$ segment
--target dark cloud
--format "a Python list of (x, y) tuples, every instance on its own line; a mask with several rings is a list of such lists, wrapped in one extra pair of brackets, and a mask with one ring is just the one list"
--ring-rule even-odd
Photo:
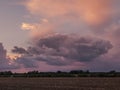
[[(24, 53), (23, 57), (25, 57), (25, 59), (21, 57), (23, 61), (22, 62), (23, 64), (28, 67), (34, 66), (32, 64), (28, 64), (30, 60), (33, 59), (31, 60), (43, 61), (50, 65), (55, 65), (60, 66), (69, 65), (75, 62), (88, 62), (93, 60), (101, 56), (102, 55), (106, 54), (112, 47), (111, 43), (108, 41), (95, 38), (89, 37), (81, 37), (77, 35), (73, 35), (69, 34), (70, 35), (64, 34), (56, 34), (48, 36), (47, 36), (43, 38), (38, 39), (37, 41), (33, 42), (35, 44), (32, 46), (27, 48), (26, 50), (22, 48), (15, 48), (11, 51), (15, 51), (17, 54), (18, 52), (22, 54)], [(26, 63), (26, 59), (28, 60), (27, 64), (25, 64), (24, 63), (24, 62)], [(29, 61), (28, 59), (29, 57)], [(20, 61), (21, 63), (21, 60)]]
[(18, 66), (26, 68), (33, 68), (38, 67), (38, 65), (36, 61), (35, 61), (33, 57), (29, 56), (22, 56), (24, 57), (16, 58), (18, 59), (14, 62), (17, 64), (18, 64)]
[(12, 50), (13, 53), (24, 54), (28, 52), (23, 48), (15, 46), (14, 45), (14, 49), (12, 49)]

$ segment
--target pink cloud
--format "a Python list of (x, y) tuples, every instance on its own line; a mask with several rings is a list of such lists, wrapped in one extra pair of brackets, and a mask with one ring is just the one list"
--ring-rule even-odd
[(86, 0), (43, 0), (45, 1), (39, 0), (29, 0), (29, 1), (25, 3), (25, 5), (29, 12), (34, 15), (37, 15), (49, 18), (68, 16), (72, 15), (70, 14), (74, 14), (76, 15), (80, 18), (82, 17), (87, 23), (92, 24), (99, 24), (104, 22), (106, 20), (104, 19), (109, 19), (110, 15), (113, 13), (112, 10), (112, 3), (115, 1), (111, 0), (88, 0), (90, 1)]

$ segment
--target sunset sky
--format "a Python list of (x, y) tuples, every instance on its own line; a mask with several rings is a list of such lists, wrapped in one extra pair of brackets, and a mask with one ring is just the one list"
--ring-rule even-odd
[(120, 39), (119, 41), (120, 35), (120, 0), (0, 0), (0, 32), (1, 30), (0, 37), (0, 71), (4, 71), (9, 70), (17, 72), (23, 72), (31, 70), (48, 71), (55, 71), (59, 70), (63, 71), (76, 70), (104, 71), (108, 71), (113, 70), (120, 71)]

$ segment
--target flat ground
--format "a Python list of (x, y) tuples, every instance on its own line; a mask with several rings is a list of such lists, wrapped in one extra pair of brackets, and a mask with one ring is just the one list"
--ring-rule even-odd
[(0, 90), (120, 90), (120, 78), (0, 78)]

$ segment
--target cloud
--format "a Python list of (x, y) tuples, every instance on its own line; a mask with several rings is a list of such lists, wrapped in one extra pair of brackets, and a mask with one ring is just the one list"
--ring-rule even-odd
[[(76, 62), (81, 62), (83, 63), (95, 60), (95, 59), (100, 57), (102, 55), (106, 54), (112, 47), (111, 43), (108, 41), (103, 40), (99, 39), (97, 39), (90, 37), (82, 37), (75, 35), (76, 36), (65, 34), (53, 34), (55, 35), (50, 35), (39, 39), (36, 41), (35, 39), (33, 46), (28, 47), (25, 51), (26, 52), (21, 52), (21, 49), (15, 48), (11, 51), (16, 51), (18, 53), (23, 55), (23, 57), (20, 57), (23, 59), (24, 57), (27, 58), (29, 57), (29, 60), (41, 61), (45, 62), (50, 65), (63, 66), (72, 64)], [(25, 62), (26, 62), (25, 58), (24, 61)], [(29, 61), (27, 60), (28, 62), (26, 63), (29, 63)]]
[(30, 30), (30, 36), (34, 37), (35, 35), (35, 37), (39, 36), (43, 36), (52, 32), (53, 28), (54, 28), (53, 25), (52, 25), (49, 23), (48, 23), (47, 19), (43, 19), (38, 23), (22, 23), (21, 29), (24, 30)]
[(17, 58), (15, 62), (19, 67), (19, 69), (24, 68), (22, 67), (27, 68), (37, 68), (38, 66), (37, 62), (35, 61), (33, 57), (29, 56), (22, 56), (18, 58)]
[[(31, 35), (35, 37), (30, 41), (34, 43), (29, 47), (25, 49), (27, 53), (20, 53), (22, 54), (30, 57), (36, 61), (42, 62), (46, 62), (47, 64), (55, 66), (59, 66), (74, 65), (74, 62), (86, 63), (89, 62), (88, 68), (90, 67), (95, 69), (94, 60), (96, 65), (99, 69), (103, 67), (107, 69), (109, 68), (103, 63), (108, 63), (111, 65), (110, 63), (114, 63), (113, 67), (114, 66), (118, 65), (115, 63), (119, 63), (119, 56), (120, 50), (119, 46), (120, 46), (119, 40), (120, 22), (119, 24), (120, 18), (120, 9), (119, 11), (120, 5), (119, 7), (120, 1), (118, 0), (43, 0), (45, 1), (39, 0), (27, 0), (24, 4), (24, 5), (28, 11), (29, 17), (30, 15), (29, 19), (37, 18), (31, 23), (32, 22), (28, 20), (28, 22), (23, 21), (21, 28), (25, 30), (29, 30)], [(52, 35), (52, 34), (57, 32), (58, 33), (67, 33), (67, 35), (61, 34), (56, 35)], [(68, 33), (77, 33), (77, 34), (82, 36), (83, 37), (75, 36)], [(87, 37), (85, 37), (89, 35), (95, 38)], [(112, 66), (110, 66), (111, 70)], [(24, 59), (23, 62), (24, 64)]]
[(2, 43), (0, 43), (0, 70), (2, 71), (7, 70), (16, 69), (18, 67), (14, 64), (13, 66), (12, 63), (12, 59), (11, 61), (8, 57), (7, 59), (7, 52), (4, 48)]
[(22, 23), (21, 29), (26, 30), (31, 30), (35, 29), (34, 25), (29, 24), (25, 23)]
[(0, 45), (0, 59), (5, 59), (6, 57), (6, 51), (3, 46), (1, 42)]
[[(26, 23), (33, 27), (36, 27), (36, 25), (37, 23), (39, 25), (43, 27), (38, 27), (37, 30), (40, 30), (36, 33), (43, 33), (41, 32), (46, 31), (45, 33), (54, 31), (57, 32), (64, 32), (66, 31), (74, 33), (78, 32), (81, 33), (81, 32), (85, 34), (89, 32), (91, 34), (95, 33), (99, 34), (100, 32), (101, 34), (105, 33), (105, 29), (107, 28), (117, 21), (119, 21), (120, 19), (120, 9), (119, 11), (120, 6), (119, 5), (120, 1), (118, 0), (44, 0), (44, 2), (41, 0), (26, 0), (28, 1), (24, 2), (24, 5), (28, 11), (31, 16), (31, 19), (36, 18), (37, 18), (36, 22), (36, 24), (32, 23)], [(41, 24), (41, 21), (47, 21), (47, 23)], [(33, 31), (36, 30), (36, 28), (33, 29), (35, 30), (32, 29)], [(35, 32), (34, 32), (30, 32), (34, 34)], [(38, 36), (43, 35), (41, 34)], [(47, 31), (46, 29), (47, 26)], [(94, 31), (92, 32), (89, 31)], [(72, 31), (71, 29), (72, 27)], [(87, 30), (88, 29), (90, 30)]]
[[(92, 35), (96, 36), (96, 34), (102, 34), (106, 32), (105, 29), (109, 27), (117, 21), (119, 21), (120, 19), (120, 9), (119, 11), (120, 6), (119, 5), (120, 1), (118, 0), (44, 0), (44, 2), (41, 0), (26, 0), (28, 1), (24, 2), (24, 6), (25, 6), (29, 13), (29, 15), (33, 15), (31, 17), (32, 20), (34, 17), (37, 18), (37, 19), (35, 23), (29, 23), (29, 22), (25, 24), (25, 23), (22, 24), (22, 29), (29, 29), (31, 30), (31, 34), (35, 36), (43, 36), (47, 33), (60, 32), (78, 33), (86, 35), (89, 33), (90, 34), (94, 34)], [(25, 27), (27, 28), (23, 28), (23, 27)], [(28, 27), (25, 26), (27, 25)], [(38, 34), (39, 33), (41, 34)]]
[(77, 16), (80, 18), (81, 17), (87, 22), (90, 24), (98, 24), (103, 23), (106, 19), (110, 19), (109, 18), (113, 12), (112, 6), (113, 4), (116, 0), (88, 0), (90, 1), (86, 0), (45, 0), (44, 2), (41, 0), (27, 0), (29, 1), (25, 3), (26, 8), (28, 9), (30, 13), (34, 15), (38, 15), (42, 17), (52, 18), (56, 17), (67, 16), (69, 17), (70, 16), (76, 17)]
[(14, 53), (22, 54), (23, 53), (27, 53), (27, 51), (23, 48), (20, 47), (20, 48), (16, 46), (13, 47), (15, 48), (11, 51)]
[(27, 22), (28, 23), (22, 23), (21, 29), (27, 30), (29, 29), (32, 36), (43, 36), (49, 33), (59, 32), (76, 33), (85, 34), (85, 35), (89, 33), (89, 34), (93, 34), (93, 32), (98, 33), (104, 33), (104, 29), (108, 27), (109, 25), (113, 24), (115, 20), (119, 17), (120, 11), (119, 9), (118, 11), (119, 6), (118, 3), (120, 3), (120, 1), (118, 0), (44, 0), (44, 2), (41, 0), (26, 0), (28, 1), (24, 2), (24, 5), (28, 11), (31, 16), (31, 19), (36, 18), (37, 18), (36, 22), (31, 23)]

